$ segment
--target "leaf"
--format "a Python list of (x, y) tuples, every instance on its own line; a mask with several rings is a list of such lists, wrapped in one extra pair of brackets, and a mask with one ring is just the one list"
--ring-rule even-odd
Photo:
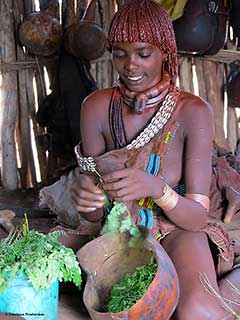
[(126, 205), (122, 203), (116, 202), (115, 201), (112, 209), (111, 209), (109, 214), (107, 217), (106, 222), (101, 231), (100, 234), (103, 235), (110, 232), (120, 232), (122, 233), (128, 231), (132, 237), (129, 241), (129, 246), (133, 247), (137, 247), (142, 245), (144, 238), (142, 234), (135, 223), (133, 221), (130, 213)]
[[(0, 293), (3, 293), (8, 286), (10, 282), (20, 271), (24, 272), (35, 289), (40, 290), (44, 290), (50, 286), (54, 282), (58, 279), (61, 281), (72, 281), (75, 285), (80, 286), (82, 282), (81, 274), (81, 270), (75, 254), (73, 250), (62, 245), (58, 240), (59, 235), (64, 233), (57, 231), (52, 232), (47, 235), (34, 230), (29, 230), (27, 217), (25, 217), (25, 221), (22, 229), (22, 233), (19, 238), (15, 238), (11, 243), (5, 243), (2, 239), (0, 242)], [(5, 272), (9, 272), (8, 276)]]
[(24, 214), (25, 221), (24, 222), (22, 228), (22, 233), (23, 237), (26, 237), (29, 231), (28, 219), (26, 214)]
[(144, 294), (147, 290), (153, 279), (156, 273), (157, 269), (157, 265), (153, 257), (150, 263), (136, 268), (136, 270), (132, 273), (127, 273), (124, 277), (122, 281), (116, 284), (112, 289), (106, 303), (105, 310), (107, 312), (114, 313), (123, 311), (125, 309), (132, 307)]

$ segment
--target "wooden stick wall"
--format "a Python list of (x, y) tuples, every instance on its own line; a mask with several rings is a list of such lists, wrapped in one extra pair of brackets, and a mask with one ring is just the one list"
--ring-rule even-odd
[[(0, 0), (0, 71), (1, 83), (0, 106), (1, 130), (0, 138), (1, 170), (1, 184), (6, 190), (25, 189), (31, 187), (35, 188), (47, 184), (51, 177), (51, 168), (57, 165), (57, 160), (52, 158), (38, 141), (37, 137), (45, 131), (45, 128), (40, 127), (37, 123), (36, 118), (36, 112), (38, 107), (47, 95), (46, 82), (44, 76), (44, 65), (47, 69), (50, 80), (52, 75), (51, 61), (46, 61), (36, 56), (34, 57), (23, 50), (18, 41), (17, 37), (19, 24), (26, 15), (34, 11), (34, 0)], [(79, 19), (89, 1), (85, 0), (62, 0), (62, 21), (66, 26), (71, 24), (75, 19)], [(99, 86), (100, 87), (111, 85), (113, 81), (112, 76), (113, 72), (108, 53), (102, 61), (96, 61), (92, 63), (92, 72)], [(98, 7), (97, 20), (103, 27), (105, 31), (108, 29), (110, 21), (115, 9), (115, 1), (98, 1)], [(58, 0), (39, 0), (39, 5), (41, 10), (45, 10), (53, 2), (58, 3)], [(34, 151), (33, 144), (36, 144), (37, 154), (37, 160)], [(37, 180), (37, 173), (40, 174), (40, 181)], [(36, 92), (33, 84), (34, 80), (36, 84)]]
[[(198, 91), (199, 96), (209, 102), (213, 110), (215, 127), (215, 142), (221, 147), (233, 153), (236, 149), (237, 144), (240, 137), (239, 124), (237, 114), (235, 109), (227, 107), (227, 115), (224, 106), (227, 105), (227, 98), (225, 92), (225, 82), (229, 72), (228, 64), (234, 61), (234, 60), (239, 54), (239, 52), (235, 51), (234, 58), (230, 60), (226, 53), (224, 54), (226, 63), (224, 63), (223, 53), (221, 51), (221, 61), (218, 61), (216, 57), (188, 57), (181, 54), (179, 58), (179, 80), (181, 89), (190, 92), (197, 93), (194, 89), (194, 84), (193, 67), (195, 65), (197, 81)], [(224, 124), (224, 120), (225, 116), (227, 120), (227, 137), (225, 137)], [(232, 50), (229, 55), (233, 55)]]

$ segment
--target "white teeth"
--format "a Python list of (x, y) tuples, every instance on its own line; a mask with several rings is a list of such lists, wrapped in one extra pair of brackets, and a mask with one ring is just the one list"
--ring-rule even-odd
[(136, 77), (129, 77), (131, 76), (127, 77), (127, 78), (132, 81), (137, 81), (143, 78), (143, 75)]

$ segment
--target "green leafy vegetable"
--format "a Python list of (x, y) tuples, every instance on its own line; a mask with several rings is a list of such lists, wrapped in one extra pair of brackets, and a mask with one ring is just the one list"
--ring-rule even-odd
[(116, 284), (112, 289), (109, 297), (106, 304), (105, 309), (106, 312), (115, 313), (131, 307), (144, 295), (152, 281), (155, 275), (157, 270), (157, 265), (153, 258), (150, 263), (136, 268), (136, 270), (132, 273), (127, 273), (122, 281)]
[(126, 231), (129, 231), (132, 236), (138, 239), (141, 235), (141, 233), (135, 223), (134, 223), (126, 205), (122, 203), (116, 202), (114, 202), (114, 204), (108, 216), (105, 224), (102, 229), (100, 233), (102, 235), (110, 232), (114, 232), (118, 231), (122, 233)]
[(76, 256), (71, 248), (68, 248), (59, 243), (58, 237), (66, 233), (59, 231), (52, 232), (47, 235), (38, 232), (34, 230), (29, 230), (28, 221), (25, 216), (25, 221), (22, 227), (22, 232), (9, 239), (4, 239), (0, 241), (0, 293), (3, 293), (8, 286), (10, 281), (22, 271), (23, 271), (35, 289), (40, 290), (44, 290), (49, 287), (52, 283), (58, 279), (60, 281), (71, 281), (78, 287), (82, 284), (81, 271)]

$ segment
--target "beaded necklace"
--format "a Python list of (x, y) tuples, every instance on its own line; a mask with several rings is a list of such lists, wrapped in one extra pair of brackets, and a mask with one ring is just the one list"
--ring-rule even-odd
[(151, 120), (147, 127), (133, 140), (125, 147), (128, 149), (136, 148), (137, 149), (144, 146), (147, 143), (156, 135), (159, 134), (163, 127), (171, 117), (173, 112), (175, 109), (177, 100), (180, 93), (179, 89), (173, 86), (173, 90), (168, 93), (159, 109), (156, 114)]
[(118, 87), (115, 88), (113, 94), (110, 105), (109, 112), (109, 122), (110, 130), (114, 144), (114, 148), (118, 149), (126, 146), (127, 149), (138, 148), (143, 146), (151, 140), (154, 136), (160, 132), (163, 127), (171, 117), (174, 110), (175, 110), (176, 104), (177, 99), (180, 93), (178, 88), (172, 86), (169, 91), (160, 105), (158, 110), (151, 120), (147, 127), (133, 140), (128, 144), (126, 133), (123, 120), (123, 100), (122, 95)]
[(139, 93), (129, 91), (121, 80), (118, 81), (117, 85), (114, 89), (109, 109), (109, 125), (112, 138), (114, 143), (114, 147), (117, 149), (124, 147), (128, 143), (123, 118), (123, 104), (125, 103), (134, 109), (136, 112), (141, 113), (147, 108), (151, 108), (159, 106), (163, 101), (169, 91), (170, 87), (170, 77), (168, 73), (164, 72), (161, 81), (151, 88)]
[(114, 142), (114, 146), (116, 150), (117, 149), (121, 148), (127, 144), (127, 141), (126, 132), (123, 120), (123, 100), (121, 94), (118, 87), (114, 88), (114, 89), (109, 109), (109, 125), (112, 138)]

